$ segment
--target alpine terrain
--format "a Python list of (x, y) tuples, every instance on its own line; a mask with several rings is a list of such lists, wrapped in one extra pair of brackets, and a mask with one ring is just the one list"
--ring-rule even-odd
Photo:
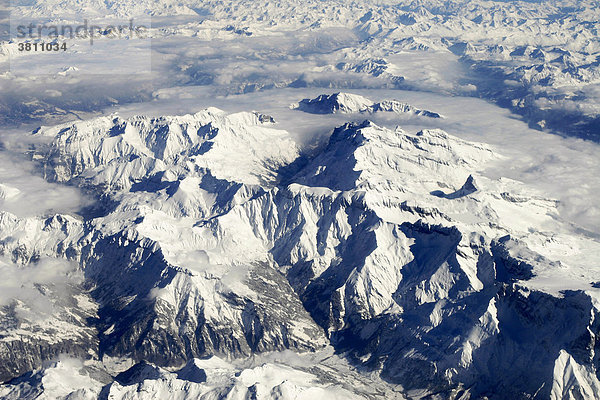
[[(115, 69), (136, 64), (141, 58), (121, 58), (145, 40), (131, 36), (115, 39), (106, 28), (91, 46), (88, 38), (55, 38), (72, 46), (63, 53), (26, 54), (13, 37), (0, 43), (0, 82), (6, 90), (0, 97), (0, 399), (600, 399), (600, 248), (598, 98), (600, 47), (598, 24), (600, 5), (595, 1), (334, 1), (72, 1), (16, 1), (9, 9), (11, 22), (27, 18), (58, 24), (86, 15), (98, 25), (123, 18), (152, 18), (149, 71), (129, 75)], [(25, 69), (47, 68), (42, 75), (26, 74)]]

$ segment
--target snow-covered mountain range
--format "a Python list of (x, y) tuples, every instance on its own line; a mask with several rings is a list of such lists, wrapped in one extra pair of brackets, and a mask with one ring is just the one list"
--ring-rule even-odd
[[(5, 398), (66, 397), (146, 398), (140, 392), (165, 397), (256, 398), (391, 398), (435, 396), (467, 398), (524, 398), (536, 394), (547, 398), (592, 397), (600, 395), (596, 367), (598, 292), (593, 257), (600, 249), (599, 241), (569, 233), (557, 212), (555, 201), (532, 192), (519, 182), (504, 178), (492, 180), (480, 174), (487, 164), (503, 157), (500, 149), (459, 139), (439, 130), (422, 130), (415, 134), (381, 127), (371, 122), (348, 123), (333, 130), (327, 144), (306, 159), (270, 116), (254, 112), (229, 114), (214, 108), (191, 115), (155, 118), (114, 116), (37, 129), (30, 135), (38, 140), (32, 156), (41, 163), (46, 180), (76, 185), (99, 199), (98, 205), (80, 218), (67, 215), (22, 218), (2, 211), (0, 242), (6, 271), (30, 271), (31, 277), (21, 284), (33, 293), (20, 293), (2, 306), (3, 334), (0, 339), (1, 379), (10, 380), (0, 391)], [(326, 351), (330, 345), (348, 361), (313, 361), (311, 369), (296, 360), (233, 366), (222, 360), (289, 350), (299, 353)], [(362, 97), (338, 96), (340, 109), (351, 110)], [(64, 353), (79, 359), (45, 363)], [(64, 273), (70, 277), (66, 284), (56, 277)], [(31, 302), (52, 305), (31, 309)], [(355, 371), (345, 380), (343, 368)]]
[[(599, 2), (595, 0), (466, 1), (462, 0), (367, 1), (309, 0), (14, 1), (10, 5), (10, 23), (34, 20), (61, 25), (85, 21), (101, 26), (131, 19), (147, 26), (151, 45), (134, 36), (112, 39), (110, 29), (98, 31), (93, 47), (87, 38), (55, 38), (70, 45), (65, 53), (29, 54), (18, 49), (19, 41), (0, 36), (0, 310), (0, 399), (189, 399), (600, 399), (599, 321), (600, 277), (597, 158), (600, 69)], [(474, 100), (477, 96), (508, 109), (501, 118)], [(514, 119), (524, 120), (535, 131), (513, 130)], [(7, 19), (0, 8), (0, 34)], [(541, 175), (547, 186), (532, 184)], [(117, 72), (131, 66), (133, 73)]]
[[(282, 2), (169, 0), (153, 1), (15, 1), (12, 5), (13, 24), (33, 18), (71, 24), (79, 19), (107, 21), (152, 15), (156, 21), (150, 32), (159, 55), (163, 54), (175, 38), (190, 46), (186, 38), (204, 41), (216, 40), (226, 44), (210, 56), (184, 62), (168, 71), (175, 83), (213, 84), (228, 92), (244, 92), (289, 86), (335, 87), (342, 89), (362, 87), (392, 87), (485, 97), (523, 116), (532, 127), (597, 140), (599, 65), (600, 46), (597, 29), (600, 5), (597, 0), (571, 1), (546, 0), (534, 1), (504, 1), (422, 0), (406, 2), (372, 1), (326, 1)], [(7, 101), (0, 104), (6, 116), (24, 118), (47, 118), (49, 113), (63, 119), (66, 111), (85, 111), (118, 102), (137, 100), (146, 94), (142, 85), (137, 90), (143, 93), (124, 93), (114, 90), (116, 96), (64, 102), (52, 95), (28, 94), (19, 107)], [(0, 43), (0, 60), (22, 59), (16, 41)], [(251, 50), (244, 66), (237, 66), (238, 51), (227, 44), (241, 39)], [(305, 64), (280, 54), (311, 56), (318, 62)], [(272, 60), (272, 65), (262, 62), (262, 71), (250, 62), (258, 60)], [(266, 49), (263, 40), (271, 40), (278, 49)], [(83, 70), (77, 74), (93, 73), (87, 65), (76, 65)], [(165, 15), (177, 16), (172, 23), (165, 23)], [(100, 31), (98, 37), (110, 36), (110, 31)], [(218, 68), (229, 56), (228, 67)], [(232, 76), (227, 72), (235, 68), (241, 70)], [(74, 51), (88, 51), (75, 44)], [(60, 73), (70, 66), (60, 65)], [(223, 51), (225, 57), (215, 57)]]
[[(600, 5), (597, 0), (574, 1), (461, 1), (423, 0), (406, 2), (368, 1), (341, 2), (337, 1), (280, 2), (167, 0), (155, 1), (74, 1), (14, 1), (11, 7), (13, 24), (33, 18), (71, 24), (77, 20), (144, 18), (151, 14), (157, 21), (150, 33), (161, 55), (165, 50), (164, 42), (186, 38), (223, 41), (242, 40), (252, 49), (254, 43), (260, 43), (256, 53), (259, 59), (273, 61), (273, 66), (263, 65), (264, 74), (256, 68), (250, 68), (246, 74), (243, 68), (232, 78), (227, 71), (237, 67), (234, 57), (229, 68), (220, 69), (213, 63), (215, 55), (179, 65), (181, 75), (175, 74), (177, 82), (224, 85), (227, 92), (243, 92), (287, 86), (331, 86), (343, 89), (361, 87), (390, 87), (431, 90), (454, 94), (480, 96), (494, 101), (521, 115), (534, 127), (597, 140), (599, 63), (600, 46), (597, 29)], [(116, 97), (108, 95), (106, 99), (63, 102), (51, 95), (37, 97), (30, 93), (19, 108), (6, 102), (0, 103), (6, 117), (41, 118), (50, 114), (65, 118), (65, 110), (85, 110), (114, 102), (137, 99), (146, 93), (120, 94)], [(5, 41), (0, 44), (0, 60), (22, 59), (16, 42)], [(281, 51), (299, 55), (311, 54), (321, 59), (314, 64), (293, 66), (293, 59), (280, 58)], [(294, 37), (294, 47), (289, 49), (278, 43), (295, 32), (302, 32)], [(267, 51), (262, 43), (266, 37), (280, 45), (279, 50)], [(171, 24), (164, 24), (165, 15), (180, 16)], [(443, 60), (458, 61), (458, 65), (447, 68)], [(111, 33), (97, 32), (100, 38)]]

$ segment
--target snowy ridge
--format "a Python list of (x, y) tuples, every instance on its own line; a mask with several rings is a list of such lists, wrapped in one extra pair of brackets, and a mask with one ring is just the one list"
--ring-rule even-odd
[[(218, 179), (236, 180), (242, 183), (255, 184), (271, 182), (275, 177), (276, 169), (293, 161), (298, 155), (298, 150), (291, 140), (283, 140), (287, 133), (272, 129), (270, 119), (257, 113), (242, 113), (226, 116), (220, 110), (213, 108), (191, 115), (159, 118), (133, 117), (126, 120), (116, 117), (102, 117), (92, 120), (36, 130), (35, 135), (54, 137), (52, 151), (48, 155), (46, 178), (64, 183), (77, 176), (95, 186), (103, 184), (108, 188), (128, 188), (133, 183), (171, 168), (170, 173), (176, 173), (175, 164), (189, 168), (206, 169), (210, 167), (212, 174)], [(266, 152), (264, 143), (274, 140), (279, 146), (275, 148), (270, 146)], [(183, 157), (189, 160), (189, 164), (180, 161)]]
[[(113, 399), (144, 399), (149, 392), (154, 396), (177, 399), (204, 398), (246, 399), (250, 397), (281, 399), (312, 399), (316, 398), (347, 399), (363, 399), (386, 393), (393, 398), (401, 398), (400, 394), (386, 389), (382, 383), (367, 382), (355, 371), (351, 370), (343, 361), (327, 352), (310, 358), (283, 353), (269, 355), (245, 365), (214, 357), (203, 359), (191, 359), (183, 367), (167, 370), (145, 362), (138, 363), (112, 377), (103, 371), (103, 366), (96, 362), (85, 362), (64, 357), (36, 371), (28, 377), (14, 381), (11, 387), (0, 388), (0, 395), (7, 399), (65, 399), (74, 398), (90, 400), (105, 397)], [(345, 374), (345, 381), (337, 381), (332, 371)], [(40, 382), (46, 390), (42, 392)]]
[(358, 95), (346, 93), (336, 93), (331, 95), (321, 95), (314, 99), (303, 99), (299, 103), (291, 105), (291, 108), (300, 110), (308, 113), (319, 114), (341, 113), (345, 114), (358, 113), (372, 114), (378, 112), (393, 112), (399, 114), (409, 114), (434, 118), (441, 118), (441, 115), (430, 111), (418, 109), (406, 103), (403, 103), (396, 100), (386, 100), (375, 103), (365, 97)]
[[(423, 130), (414, 135), (408, 134), (399, 129), (391, 131), (367, 120), (359, 124), (349, 123), (334, 130), (326, 149), (311, 161), (311, 163), (298, 174), (298, 182), (313, 186), (324, 186), (336, 190), (343, 190), (367, 188), (403, 192), (409, 188), (412, 190), (431, 181), (431, 190), (441, 182), (447, 185), (456, 185), (464, 183), (470, 172), (476, 170), (485, 161), (497, 157), (486, 145), (467, 142), (451, 136), (440, 130)], [(423, 174), (428, 167), (432, 172)], [(341, 171), (354, 171), (342, 175)]]

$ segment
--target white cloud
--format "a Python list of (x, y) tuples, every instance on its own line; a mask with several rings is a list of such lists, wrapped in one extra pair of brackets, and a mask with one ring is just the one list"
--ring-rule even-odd
[(78, 189), (48, 182), (41, 177), (40, 171), (36, 171), (34, 163), (27, 161), (24, 157), (13, 155), (6, 151), (0, 151), (0, 210), (8, 211), (20, 217), (43, 215), (54, 213), (73, 213), (90, 204), (91, 200), (83, 196)]
[(54, 310), (54, 303), (68, 295), (70, 286), (81, 283), (83, 278), (77, 270), (76, 264), (61, 259), (43, 258), (37, 262), (23, 266), (13, 263), (3, 256), (0, 260), (0, 300), (0, 306), (14, 305), (17, 316), (21, 319), (36, 321), (51, 316)]

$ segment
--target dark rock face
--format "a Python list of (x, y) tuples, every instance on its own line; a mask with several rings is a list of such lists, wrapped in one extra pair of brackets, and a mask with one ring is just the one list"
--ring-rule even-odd
[(59, 356), (65, 354), (83, 359), (89, 358), (91, 352), (97, 352), (98, 346), (97, 339), (91, 335), (87, 341), (81, 340), (80, 341), (68, 340), (55, 342), (44, 338), (37, 338), (25, 341), (17, 340), (9, 342), (0, 342), (0, 358), (1, 362), (0, 371), (0, 382), (6, 382), (27, 372), (39, 368), (43, 362), (56, 359)]
[[(95, 289), (93, 293), (99, 303), (100, 331), (105, 333), (100, 335), (101, 352), (115, 356), (130, 355), (136, 360), (146, 360), (161, 366), (181, 365), (191, 358), (215, 354), (234, 357), (248, 356), (255, 352), (260, 352), (290, 349), (303, 350), (316, 350), (324, 340), (322, 330), (312, 322), (295, 293), (282, 275), (267, 264), (253, 266), (245, 279), (248, 287), (259, 296), (253, 300), (230, 291), (217, 289), (214, 293), (203, 293), (193, 284), (191, 275), (169, 265), (155, 246), (147, 247), (134, 241), (124, 245), (123, 237), (113, 237), (99, 242), (92, 248), (84, 250), (83, 254), (85, 267), (90, 281), (94, 282)], [(232, 316), (215, 320), (204, 307), (212, 307), (204, 298), (215, 295), (219, 300), (219, 307), (226, 309)], [(312, 340), (308, 341), (295, 337), (292, 325), (305, 320)], [(174, 304), (153, 296), (156, 290), (177, 290), (178, 302)]]
[(181, 370), (177, 371), (177, 375), (179, 379), (186, 380), (191, 382), (200, 383), (205, 382), (207, 378), (206, 372), (202, 369), (197, 366), (194, 361), (189, 361)]
[[(20, 289), (8, 303), (0, 306), (0, 382), (7, 381), (29, 371), (39, 368), (43, 362), (56, 359), (63, 354), (86, 359), (97, 357), (99, 348), (98, 333), (95, 327), (97, 317), (96, 308), (80, 272), (65, 260), (55, 259), (48, 266), (43, 265), (49, 261), (34, 249), (11, 241), (4, 241), (0, 247), (0, 256), (10, 254), (13, 262), (8, 273), (23, 275)], [(60, 230), (65, 229), (66, 224), (53, 225), (47, 220), (43, 226), (51, 233), (56, 227)], [(70, 246), (57, 246), (66, 254), (72, 254)], [(61, 236), (56, 232), (55, 238), (60, 244)], [(4, 279), (15, 279), (15, 277), (7, 277)]]
[(344, 110), (344, 104), (340, 102), (339, 93), (331, 95), (321, 95), (314, 99), (304, 99), (299, 102), (298, 109), (305, 112), (309, 113), (318, 114), (327, 114), (334, 113), (341, 110)]

